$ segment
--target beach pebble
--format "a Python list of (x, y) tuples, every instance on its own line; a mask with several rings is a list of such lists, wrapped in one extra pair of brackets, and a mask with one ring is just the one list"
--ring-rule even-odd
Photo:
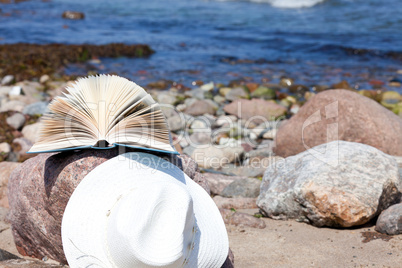
[(224, 197), (238, 197), (257, 198), (259, 194), (260, 190), (261, 181), (257, 179), (253, 178), (244, 178), (246, 179), (236, 180), (231, 183), (222, 191), (221, 195)]
[(251, 95), (252, 97), (257, 98), (270, 99), (274, 99), (276, 96), (276, 91), (273, 89), (268, 88), (263, 86), (259, 86)]
[(0, 206), (3, 207), (7, 208), (9, 207), (8, 200), (7, 191), (7, 187), (10, 175), (14, 169), (16, 169), (21, 163), (2, 161), (4, 162), (0, 162)]
[(202, 90), (207, 91), (212, 91), (214, 88), (214, 83), (212, 82), (205, 84), (200, 87)]
[(65, 11), (64, 13), (63, 11), (62, 18), (74, 20), (80, 20), (85, 18), (85, 14), (81, 12), (73, 11)]
[(213, 199), (218, 208), (229, 209), (249, 209), (258, 208), (256, 204), (256, 202), (257, 198), (248, 198), (240, 197), (232, 198), (228, 198), (217, 195)]
[(364, 144), (342, 141), (335, 141), (320, 145), (297, 155), (289, 157), (269, 166), (264, 175), (257, 204), (263, 215), (276, 219), (294, 219), (311, 223), (316, 226), (343, 227), (349, 227), (362, 225), (379, 215), (382, 210), (399, 201), (402, 189), (397, 163), (394, 158), (373, 147)]
[(13, 100), (3, 103), (2, 104), (0, 108), (0, 112), (9, 111), (14, 111), (21, 112), (25, 109), (23, 108), (27, 105), (25, 103), (17, 100)]
[(0, 154), (8, 154), (11, 150), (11, 146), (6, 142), (2, 142), (1, 144), (0, 142)]
[(352, 89), (348, 82), (346, 80), (342, 80), (341, 82), (336, 83), (331, 86), (332, 89)]
[(24, 94), (23, 90), (21, 86), (13, 86), (9, 92), (8, 94), (10, 97), (24, 95)]
[(402, 146), (395, 146), (395, 144), (402, 144), (402, 119), (376, 102), (357, 93), (345, 90), (330, 90), (319, 93), (308, 102), (300, 108), (299, 112), (288, 120), (287, 123), (280, 126), (275, 139), (276, 145), (274, 150), (277, 155), (285, 157), (297, 154), (315, 146), (335, 140), (340, 140), (353, 141), (370, 145), (381, 150), (386, 153), (392, 155), (398, 155), (402, 156)]
[(216, 106), (211, 103), (210, 101), (204, 100), (197, 100), (185, 109), (185, 113), (195, 116), (206, 114), (215, 114), (216, 109), (217, 110)]
[(211, 129), (206, 129), (204, 130), (199, 130), (190, 135), (189, 140), (189, 142), (192, 146), (197, 147), (195, 146), (210, 144), (211, 142)]
[(207, 181), (211, 191), (211, 194), (216, 195), (221, 195), (222, 191), (231, 183), (236, 180), (240, 180), (248, 177), (230, 176), (229, 176), (217, 173), (213, 173), (205, 172), (203, 174), (206, 180)]
[(265, 121), (269, 121), (279, 117), (285, 115), (286, 111), (286, 108), (278, 104), (273, 101), (268, 101), (260, 99), (256, 99), (248, 100), (244, 99), (240, 99), (234, 101), (231, 103), (224, 106), (224, 111), (229, 114), (234, 115), (240, 118), (251, 121), (257, 124), (261, 123)]
[(17, 160), (15, 161), (22, 162), (26, 160), (35, 156), (35, 154), (29, 154), (27, 153), (32, 146), (33, 144), (31, 141), (26, 138), (22, 137), (23, 138), (18, 138), (14, 139), (11, 145), (13, 153), (15, 154), (16, 159)]
[(176, 132), (185, 128), (185, 120), (184, 116), (176, 115), (173, 116), (168, 118), (167, 121), (170, 131), (175, 132)]
[(32, 115), (41, 115), (45, 114), (48, 110), (48, 102), (37, 102), (28, 105), (24, 108), (22, 112), (25, 114)]
[(21, 131), (24, 137), (32, 142), (33, 144), (38, 140), (41, 126), (41, 123), (39, 122), (36, 123), (27, 125), (23, 127), (22, 131)]
[(233, 101), (240, 98), (248, 98), (248, 95), (246, 91), (243, 87), (238, 87), (234, 88), (226, 93), (225, 98), (230, 101)]
[(43, 84), (47, 83), (50, 79), (49, 75), (45, 74), (41, 76), (39, 80), (40, 83)]
[(233, 210), (225, 209), (221, 208), (220, 211), (223, 219), (225, 223), (226, 224), (238, 226), (246, 226), (254, 228), (264, 229), (266, 226), (265, 222), (261, 219), (245, 213), (237, 212)]
[(12, 75), (7, 75), (3, 77), (1, 81), (1, 85), (9, 85), (15, 82), (15, 77)]
[(176, 95), (170, 92), (161, 92), (157, 94), (157, 101), (161, 104), (163, 104), (172, 105), (176, 103), (176, 99), (177, 99)]
[(19, 113), (15, 113), (15, 114), (11, 116), (6, 119), (7, 124), (17, 130), (21, 128), (24, 125), (25, 121), (25, 116), (23, 114)]
[(229, 147), (231, 146), (226, 146), (222, 148), (218, 148), (215, 146), (209, 146), (205, 148), (203, 147), (195, 148), (192, 153), (191, 156), (197, 163), (200, 167), (205, 168), (213, 168), (217, 169), (228, 163), (232, 163), (239, 159), (241, 159), (244, 152), (244, 150), (241, 146)]
[(287, 77), (281, 77), (280, 80), (279, 84), (281, 85), (279, 86), (286, 87), (290, 87), (293, 83), (294, 85), (294, 79)]
[(395, 235), (402, 234), (402, 203), (400, 203), (391, 206), (382, 212), (377, 220), (375, 230), (381, 233), (384, 233), (390, 235)]
[(223, 87), (219, 89), (219, 94), (224, 97), (233, 89), (228, 87), (227, 87)]

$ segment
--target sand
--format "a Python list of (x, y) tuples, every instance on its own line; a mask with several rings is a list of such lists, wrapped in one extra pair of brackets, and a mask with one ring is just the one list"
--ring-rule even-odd
[[(370, 238), (380, 235), (374, 231), (374, 226), (367, 225), (363, 228), (343, 229), (317, 228), (307, 224), (293, 221), (278, 221), (264, 218), (267, 227), (263, 229), (227, 225), (231, 249), (235, 257), (235, 267), (239, 268), (260, 267), (383, 267), (402, 267), (402, 235), (391, 237), (387, 236), (377, 239), (372, 239), (365, 243), (364, 233)], [(7, 210), (0, 207), (0, 248), (8, 251), (19, 256), (13, 241), (10, 226), (5, 220)], [(252, 214), (257, 210), (248, 210), (247, 212)]]

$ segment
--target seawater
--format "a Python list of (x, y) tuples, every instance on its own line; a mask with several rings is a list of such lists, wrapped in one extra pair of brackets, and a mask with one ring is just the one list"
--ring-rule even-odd
[[(283, 75), (295, 78), (296, 82), (310, 86), (316, 84), (330, 84), (345, 79), (357, 88), (371, 88), (369, 81), (373, 79), (384, 81), (401, 78), (397, 71), (402, 69), (402, 6), (400, 0), (262, 0), (240, 1), (166, 0), (118, 0), (114, 1), (98, 0), (52, 0), (48, 1), (28, 1), (12, 4), (0, 4), (1, 11), (10, 15), (0, 17), (0, 43), (57, 43), (78, 44), (83, 43), (104, 44), (114, 42), (149, 44), (157, 53), (146, 59), (101, 59), (101, 63), (90, 66), (101, 72), (114, 72), (132, 79), (141, 84), (160, 79), (168, 79), (189, 85), (193, 80), (213, 81), (226, 83), (234, 79), (250, 79), (258, 82), (262, 79), (276, 81)], [(85, 13), (85, 19), (74, 21), (62, 19), (61, 14), (68, 9)], [(84, 72), (87, 67), (72, 65), (66, 71), (72, 73)]]

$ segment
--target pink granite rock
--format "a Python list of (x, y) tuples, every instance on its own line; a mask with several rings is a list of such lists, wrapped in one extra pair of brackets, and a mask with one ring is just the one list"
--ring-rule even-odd
[(343, 90), (328, 90), (318, 94), (312, 98), (302, 107), (298, 113), (294, 116), (285, 124), (280, 127), (276, 135), (274, 152), (279, 156), (286, 157), (297, 154), (315, 146), (337, 140), (341, 140), (366, 144), (374, 147), (388, 154), (402, 156), (402, 119), (389, 110), (385, 108), (375, 101), (351, 91)]
[(0, 162), (0, 206), (3, 207), (7, 208), (9, 207), (7, 193), (7, 187), (10, 175), (14, 169), (18, 167), (22, 163), (10, 162)]
[[(81, 180), (98, 165), (119, 154), (119, 150), (116, 148), (108, 150), (83, 150), (72, 152), (41, 154), (26, 161), (12, 172), (9, 182), (9, 194), (10, 212), (9, 216), (15, 243), (20, 254), (41, 259), (45, 256), (61, 262), (66, 263), (61, 240), (61, 223), (64, 210), (72, 193)], [(194, 179), (209, 192), (207, 184), (203, 177), (198, 175), (198, 167), (194, 161), (185, 156), (163, 157), (182, 169), (190, 178)]]

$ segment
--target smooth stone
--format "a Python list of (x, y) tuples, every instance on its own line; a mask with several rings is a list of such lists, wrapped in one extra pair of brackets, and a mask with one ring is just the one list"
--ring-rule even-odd
[(8, 154), (11, 150), (11, 146), (6, 142), (2, 142), (1, 144), (0, 142), (0, 154)]
[(17, 96), (24, 95), (24, 92), (21, 86), (13, 86), (9, 92), (8, 94), (10, 97), (13, 96)]
[(233, 100), (248, 98), (248, 94), (243, 87), (238, 87), (234, 88), (225, 94), (225, 98), (230, 101), (235, 101)]
[(277, 132), (277, 129), (272, 129), (270, 130), (269, 130), (265, 132), (264, 133), (262, 136), (263, 139), (269, 139), (274, 140), (276, 136)]
[(257, 124), (261, 123), (265, 121), (270, 121), (274, 119), (285, 115), (287, 110), (286, 108), (278, 104), (273, 101), (268, 101), (260, 99), (244, 100), (246, 99), (240, 99), (224, 106), (224, 111), (229, 114), (234, 115), (240, 118), (251, 121)]
[(217, 109), (215, 105), (214, 105), (210, 102), (206, 100), (198, 100), (196, 101), (185, 109), (185, 113), (195, 116), (206, 114), (211, 114), (213, 115)]
[(198, 164), (200, 167), (209, 169), (210, 168), (217, 169), (228, 163), (232, 163), (242, 158), (244, 151), (244, 149), (240, 146), (233, 147), (225, 146), (222, 148), (218, 148), (215, 146), (209, 146), (205, 148), (203, 147), (195, 148), (192, 153), (191, 156)]
[(185, 118), (182, 116), (178, 115), (174, 115), (174, 116), (168, 118), (167, 121), (169, 128), (172, 132), (176, 132), (185, 128)]
[(240, 180), (248, 177), (230, 176), (217, 173), (213, 173), (205, 172), (203, 174), (206, 180), (207, 181), (211, 191), (211, 194), (216, 195), (221, 195), (222, 191), (231, 183), (236, 180)]
[(263, 86), (259, 86), (251, 95), (251, 96), (256, 98), (271, 99), (275, 99), (276, 95), (276, 91), (272, 89)]
[(12, 75), (7, 75), (3, 77), (1, 81), (1, 84), (4, 85), (9, 85), (13, 83), (14, 83), (15, 79), (16, 78)]
[(231, 91), (233, 89), (228, 87), (227, 87), (223, 87), (219, 89), (219, 94), (224, 97), (228, 94), (227, 93)]
[(26, 103), (16, 100), (12, 100), (3, 104), (3, 102), (0, 108), (0, 112), (10, 111), (14, 111), (21, 112), (24, 110), (25, 104)]
[(375, 229), (377, 232), (384, 233), (390, 235), (395, 235), (402, 234), (402, 203), (400, 203), (391, 206), (382, 212), (378, 218), (377, 221)]
[(33, 144), (38, 140), (40, 131), (42, 124), (39, 122), (36, 123), (24, 126), (21, 132), (25, 138), (29, 140)]
[(315, 226), (348, 227), (363, 225), (379, 215), (382, 211), (401, 199), (402, 183), (399, 177), (398, 166), (394, 158), (373, 147), (364, 144), (342, 141), (334, 141), (327, 144), (320, 145), (294, 156), (289, 157), (267, 168), (263, 178), (257, 203), (263, 215), (276, 219), (295, 219), (299, 221), (309, 222)]
[(215, 126), (217, 127), (221, 127), (226, 126), (233, 127), (233, 126), (237, 121), (237, 117), (233, 115), (222, 115), (224, 116), (219, 116), (215, 122)]
[(35, 115), (42, 115), (48, 112), (48, 102), (38, 102), (27, 105), (22, 111), (24, 114)]
[(212, 91), (214, 88), (214, 83), (212, 82), (205, 84), (200, 87), (202, 90), (207, 91)]
[(207, 130), (197, 131), (190, 135), (189, 140), (190, 145), (191, 145), (194, 147), (201, 145), (211, 144), (211, 130), (209, 129), (205, 129)]
[(21, 163), (2, 161), (4, 162), (0, 162), (0, 207), (3, 207), (8, 208), (9, 206), (7, 192), (7, 188), (9, 180), (9, 178), (13, 170), (17, 168)]
[(209, 129), (211, 126), (208, 120), (198, 119), (196, 119), (191, 123), (190, 128), (193, 129)]
[(402, 119), (378, 103), (355, 92), (344, 90), (328, 90), (318, 94), (304, 104), (297, 114), (292, 117), (284, 124), (280, 126), (275, 139), (276, 146), (274, 150), (277, 155), (285, 157), (297, 154), (315, 146), (337, 140), (342, 140), (363, 143), (374, 147), (390, 155), (398, 155), (402, 156), (402, 146), (394, 146), (402, 144)]
[(159, 103), (161, 104), (174, 105), (176, 102), (177, 97), (171, 93), (158, 93), (156, 98)]
[(218, 208), (229, 209), (251, 209), (258, 208), (256, 204), (256, 202), (257, 198), (246, 198), (242, 197), (232, 198), (228, 198), (217, 195), (217, 196), (213, 197), (213, 199)]
[(223, 104), (226, 100), (223, 96), (219, 95), (217, 95), (213, 97), (213, 101), (219, 104)]
[(265, 222), (261, 219), (245, 213), (237, 212), (232, 210), (226, 209), (221, 208), (220, 211), (222, 216), (225, 223), (226, 224), (238, 226), (246, 226), (254, 228), (264, 229), (266, 226)]
[(7, 124), (17, 130), (21, 128), (25, 123), (25, 116), (23, 114), (19, 113), (15, 113), (15, 114), (11, 116), (6, 119)]
[(32, 146), (33, 144), (31, 141), (24, 137), (20, 138), (18, 138), (14, 139), (11, 145), (13, 153), (17, 154), (16, 155), (16, 159), (18, 162), (22, 162), (26, 160), (35, 156), (35, 154), (29, 154), (27, 153)]
[(39, 80), (40, 83), (43, 84), (47, 83), (50, 79), (49, 75), (45, 74), (46, 75), (42, 75)]
[(253, 198), (257, 198), (260, 192), (260, 189), (261, 181), (257, 179), (251, 178), (244, 178), (246, 179), (236, 180), (231, 183), (222, 191), (221, 195), (224, 197), (242, 197)]
[(294, 85), (294, 79), (287, 77), (282, 77), (280, 80), (279, 84), (281, 85), (279, 86), (286, 87), (290, 87), (293, 83)]

